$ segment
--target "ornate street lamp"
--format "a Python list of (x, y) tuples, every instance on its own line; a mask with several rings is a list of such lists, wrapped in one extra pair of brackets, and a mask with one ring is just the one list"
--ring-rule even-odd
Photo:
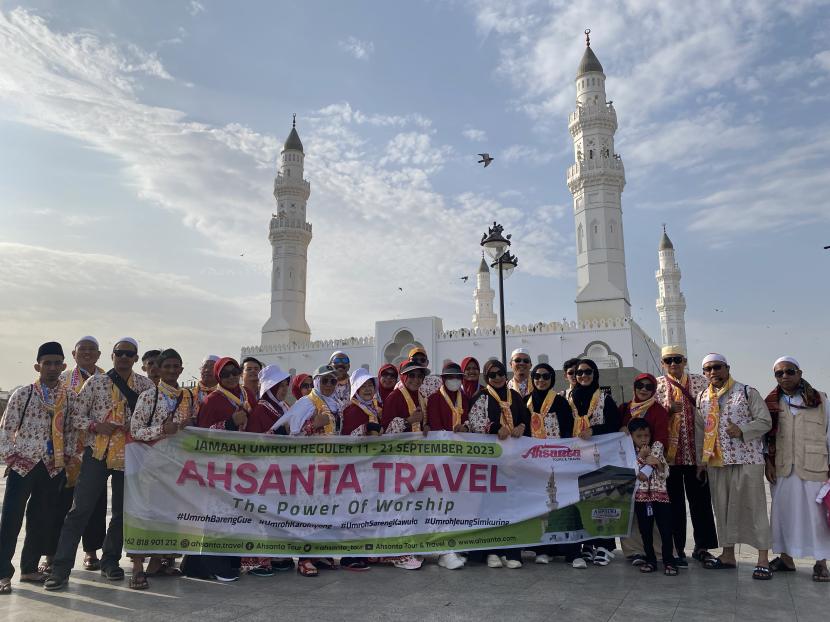
[(518, 258), (509, 252), (511, 234), (504, 236), (502, 226), (494, 222), (493, 226), (489, 228), (487, 233), (482, 235), (481, 245), (492, 260), (491, 267), (498, 268), (499, 281), (500, 323), (501, 345), (501, 362), (507, 366), (506, 353), (506, 338), (503, 281), (510, 276), (518, 264)]

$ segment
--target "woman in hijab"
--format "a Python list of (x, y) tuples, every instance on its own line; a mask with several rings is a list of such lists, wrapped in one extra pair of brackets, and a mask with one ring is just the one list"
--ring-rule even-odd
[(368, 436), (376, 436), (382, 433), (381, 421), (382, 409), (377, 394), (376, 388), (378, 381), (367, 372), (363, 367), (357, 369), (351, 374), (350, 381), (351, 391), (350, 402), (343, 412), (343, 423), (341, 431), (341, 435)]
[(644, 418), (649, 425), (652, 443), (659, 441), (664, 448), (668, 448), (669, 426), (669, 415), (667, 411), (656, 399), (657, 379), (651, 374), (644, 373), (637, 376), (634, 380), (634, 396), (632, 400), (623, 404), (620, 408), (621, 426), (621, 431), (628, 433), (628, 423), (634, 418)]
[[(507, 369), (501, 361), (491, 360), (484, 365), (484, 373), (487, 384), (479, 393), (471, 407), (468, 419), (468, 426), (471, 432), (497, 435), (499, 440), (504, 442), (509, 438), (516, 438), (529, 434), (529, 414), (524, 400), (518, 393), (507, 386)], [(488, 567), (493, 568), (505, 567), (513, 569), (522, 567), (521, 548), (486, 551), (486, 559)]]
[[(247, 389), (240, 386), (241, 367), (232, 357), (222, 357), (215, 363), (214, 372), (218, 382), (216, 388), (206, 399), (199, 410), (197, 420), (197, 427), (232, 430), (245, 430), (256, 399)], [(231, 582), (239, 579), (241, 563), (241, 557), (206, 555), (186, 555), (181, 565), (182, 572), (189, 577), (204, 579), (215, 579), (221, 582)]]
[(464, 375), (462, 382), (462, 391), (468, 400), (472, 400), (477, 395), (481, 388), (480, 379), (480, 366), (478, 360), (472, 357), (467, 357), (462, 359), (461, 364), (461, 368)]
[(384, 403), (395, 388), (398, 380), (398, 371), (394, 365), (387, 363), (380, 367), (378, 374), (378, 398), (381, 405)]
[(199, 410), (197, 417), (197, 427), (242, 431), (246, 430), (247, 421), (256, 403), (256, 397), (240, 385), (241, 368), (234, 358), (228, 357), (222, 357), (215, 363), (214, 370), (218, 383), (215, 389), (206, 399)]
[[(580, 359), (575, 372), (576, 384), (567, 399), (572, 413), (573, 423), (572, 436), (587, 440), (596, 435), (606, 434), (619, 431), (620, 423), (618, 407), (611, 396), (600, 388), (598, 366), (590, 359)], [(612, 551), (616, 546), (615, 539), (596, 539), (583, 543), (583, 558), (599, 566), (606, 566), (614, 557)]]
[(392, 392), (384, 404), (383, 413), (381, 422), (386, 433), (421, 432), (427, 433), (428, 429), (427, 418), (427, 399), (420, 391), (424, 378), (430, 374), (429, 369), (413, 361), (407, 361), (401, 369), (401, 385)]
[(269, 365), (260, 371), (258, 376), (260, 385), (260, 399), (257, 404), (247, 422), (246, 431), (256, 433), (265, 433), (270, 431), (274, 423), (288, 411), (289, 407), (285, 401), (289, 388), (290, 375), (276, 365)]
[(302, 374), (297, 374), (291, 382), (291, 392), (295, 401), (296, 401), (309, 394), (313, 388), (313, 380), (309, 374), (301, 373)]
[[(334, 395), (337, 379), (334, 369), (327, 364), (316, 369), (313, 376), (314, 389), (307, 395), (298, 400), (271, 428), (275, 431), (286, 426), (291, 436), (329, 436), (337, 434), (336, 423), (339, 405)], [(299, 558), (297, 569), (302, 576), (311, 577), (318, 577), (318, 568), (334, 569), (333, 558), (320, 558), (313, 560), (306, 558)]]

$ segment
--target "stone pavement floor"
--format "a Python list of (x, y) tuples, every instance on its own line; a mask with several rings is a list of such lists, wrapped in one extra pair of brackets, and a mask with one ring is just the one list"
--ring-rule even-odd
[[(391, 621), (481, 621), (517, 620), (524, 622), (557, 620), (695, 622), (826, 620), (830, 598), (830, 585), (811, 582), (811, 560), (797, 560), (798, 572), (775, 575), (771, 582), (751, 579), (756, 552), (748, 547), (738, 548), (738, 570), (706, 570), (694, 561), (676, 577), (665, 577), (661, 571), (644, 576), (624, 560), (620, 549), (609, 566), (575, 570), (556, 557), (550, 565), (536, 565), (529, 554), (522, 569), (490, 569), (480, 563), (453, 571), (440, 568), (431, 557), (419, 571), (400, 570), (389, 566), (373, 566), (369, 572), (321, 571), (317, 578), (305, 578), (292, 571), (265, 578), (244, 575), (238, 582), (226, 584), (182, 578), (150, 578), (150, 590), (130, 591), (125, 581), (109, 582), (98, 573), (82, 570), (80, 551), (67, 590), (49, 593), (41, 587), (19, 582), (19, 556), (24, 537), (21, 531), (14, 564), (18, 571), (12, 582), (13, 594), (0, 597), (0, 619), (14, 622), (124, 620), (172, 621), (252, 621), (269, 619)], [(121, 564), (129, 578), (130, 561), (123, 557)], [(5, 479), (0, 479), (0, 500), (4, 491)]]

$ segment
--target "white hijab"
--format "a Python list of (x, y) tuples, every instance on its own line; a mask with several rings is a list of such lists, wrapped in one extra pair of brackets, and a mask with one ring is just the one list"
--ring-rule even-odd
[[(306, 421), (315, 414), (316, 408), (309, 395), (302, 397), (293, 404), (284, 415), (277, 420), (271, 428), (274, 431), (287, 424), (289, 427), (289, 431), (292, 436), (299, 435)], [(313, 381), (314, 385), (313, 393), (323, 400), (333, 415), (336, 415), (340, 409), (339, 404), (333, 396), (326, 396), (322, 394), (321, 387), (321, 381), (322, 375), (314, 377)]]

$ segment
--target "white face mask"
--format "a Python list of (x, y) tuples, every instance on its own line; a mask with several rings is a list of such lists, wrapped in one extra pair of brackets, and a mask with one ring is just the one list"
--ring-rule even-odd
[(451, 391), (458, 391), (462, 385), (462, 381), (459, 379), (448, 379), (445, 383), (446, 388)]

